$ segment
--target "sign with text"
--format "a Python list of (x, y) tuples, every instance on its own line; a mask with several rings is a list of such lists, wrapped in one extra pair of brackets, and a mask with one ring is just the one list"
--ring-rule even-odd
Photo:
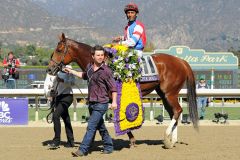
[(213, 73), (214, 77), (214, 81), (212, 82), (211, 81), (211, 70), (196, 70), (194, 71), (195, 79), (198, 80), (201, 78), (204, 78), (207, 82), (207, 83), (210, 87), (212, 83), (213, 83), (213, 88), (216, 89), (224, 89), (239, 88), (240, 84), (238, 87), (238, 75), (237, 70), (215, 70)]
[(0, 125), (27, 125), (28, 123), (28, 99), (26, 98), (15, 98), (17, 99), (11, 98), (0, 98)]
[(172, 55), (180, 58), (183, 59), (188, 62), (193, 69), (216, 69), (214, 70), (223, 69), (238, 69), (238, 58), (233, 53), (229, 52), (205, 52), (205, 50), (199, 49), (190, 49), (189, 47), (183, 46), (173, 46), (168, 49), (158, 49), (153, 52), (156, 53), (164, 53)]

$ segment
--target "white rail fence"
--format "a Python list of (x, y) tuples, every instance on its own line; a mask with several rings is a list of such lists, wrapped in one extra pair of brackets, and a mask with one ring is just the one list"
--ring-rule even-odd
[[(39, 119), (38, 113), (39, 111), (39, 98), (44, 96), (44, 90), (42, 89), (0, 89), (0, 97), (35, 97), (35, 121), (38, 121)], [(197, 90), (197, 96), (219, 97), (229, 97), (234, 98), (232, 97), (240, 98), (240, 89), (210, 89), (202, 90), (204, 89), (200, 90)], [(73, 91), (75, 100), (77, 98), (86, 98), (88, 93), (87, 89), (83, 89), (79, 90), (80, 89), (74, 89)], [(155, 98), (159, 98), (159, 97), (155, 91), (144, 97), (147, 97), (151, 99), (150, 106), (151, 107), (153, 107), (153, 99)], [(187, 91), (186, 89), (182, 89), (179, 94), (179, 99), (181, 107), (182, 105), (182, 98), (186, 97), (187, 93)], [(76, 106), (78, 105), (75, 103), (73, 103), (74, 110), (73, 115), (73, 120), (76, 121), (77, 119)], [(150, 114), (150, 120), (153, 120), (153, 114), (151, 109)]]

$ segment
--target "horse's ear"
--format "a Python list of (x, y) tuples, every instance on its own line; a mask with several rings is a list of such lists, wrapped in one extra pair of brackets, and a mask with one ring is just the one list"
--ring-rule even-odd
[(60, 41), (65, 41), (66, 37), (65, 39), (65, 34), (63, 33), (60, 35), (59, 36)]

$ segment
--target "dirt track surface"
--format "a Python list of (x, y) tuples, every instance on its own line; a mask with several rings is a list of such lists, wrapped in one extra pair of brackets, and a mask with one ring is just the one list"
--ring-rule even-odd
[[(240, 160), (240, 126), (200, 126), (199, 132), (195, 131), (192, 126), (180, 126), (178, 129), (178, 139), (179, 141), (173, 149), (163, 149), (163, 133), (167, 126), (144, 126), (140, 129), (133, 132), (138, 140), (136, 148), (129, 149), (126, 135), (115, 137), (113, 127), (108, 127), (114, 141), (115, 151), (109, 155), (103, 155), (100, 151), (102, 147), (99, 134), (97, 134), (95, 144), (92, 153), (85, 157), (80, 157), (76, 158), (71, 156), (71, 152), (77, 150), (77, 147), (68, 149), (63, 146), (56, 150), (48, 150), (47, 146), (43, 146), (53, 138), (53, 129), (50, 127), (0, 127), (0, 153), (0, 160), (49, 160), (56, 159), (60, 160), (73, 159), (90, 159), (105, 160), (109, 159), (122, 160), (198, 160)], [(74, 127), (74, 133), (76, 144), (76, 146), (79, 146), (86, 129), (85, 127)], [(62, 127), (62, 138), (63, 144), (66, 140), (65, 131)]]

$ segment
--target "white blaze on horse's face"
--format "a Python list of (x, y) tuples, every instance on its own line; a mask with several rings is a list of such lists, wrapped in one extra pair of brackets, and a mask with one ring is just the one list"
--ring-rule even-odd
[(46, 74), (46, 77), (44, 83), (44, 93), (46, 98), (50, 97), (50, 92), (54, 85), (54, 83), (56, 76), (50, 75), (51, 74)]
[(100, 50), (96, 50), (94, 55), (92, 57), (94, 61), (95, 64), (102, 64), (105, 58), (104, 51)]

